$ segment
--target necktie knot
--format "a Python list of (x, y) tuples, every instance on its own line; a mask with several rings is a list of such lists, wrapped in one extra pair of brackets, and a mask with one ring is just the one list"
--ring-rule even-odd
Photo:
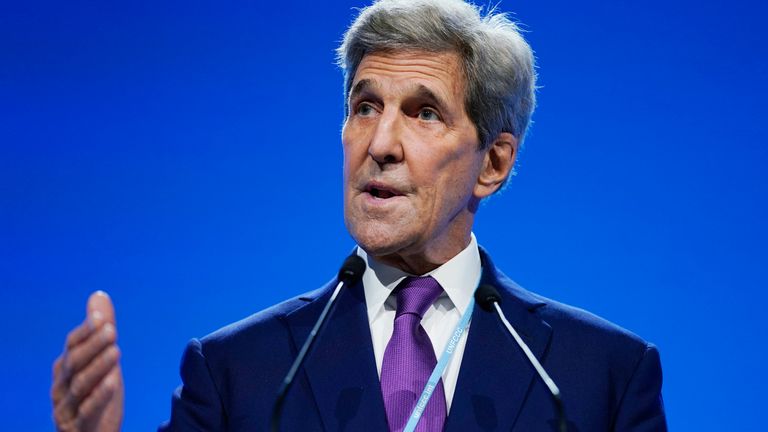
[(397, 306), (396, 317), (406, 314), (414, 314), (422, 318), (428, 309), (435, 301), (439, 297), (443, 290), (439, 283), (431, 276), (423, 277), (408, 277), (401, 282), (396, 289), (395, 293), (397, 300)]

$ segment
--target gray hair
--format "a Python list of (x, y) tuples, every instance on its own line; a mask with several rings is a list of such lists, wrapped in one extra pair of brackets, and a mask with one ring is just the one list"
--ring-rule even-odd
[(460, 0), (378, 0), (368, 7), (362, 9), (345, 34), (341, 45), (337, 50), (337, 61), (345, 76), (345, 107), (348, 116), (348, 98), (357, 68), (365, 55), (374, 52), (388, 52), (406, 50), (421, 50), (429, 52), (456, 52), (460, 57), (466, 81), (465, 110), (477, 129), (480, 149), (487, 149), (501, 132), (510, 132), (522, 144), (535, 104), (535, 82), (534, 57), (530, 47), (521, 35), (518, 26), (503, 13), (496, 13), (492, 9), (482, 17), (480, 8)]

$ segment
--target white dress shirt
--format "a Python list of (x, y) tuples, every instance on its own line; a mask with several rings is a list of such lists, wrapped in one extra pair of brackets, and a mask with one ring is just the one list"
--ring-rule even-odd
[[(393, 324), (396, 312), (396, 297), (390, 294), (406, 276), (431, 276), (436, 279), (445, 291), (426, 312), (421, 322), (432, 343), (436, 358), (439, 360), (462, 315), (466, 310), (472, 297), (481, 273), (481, 261), (475, 237), (472, 233), (469, 245), (457, 255), (439, 267), (424, 275), (410, 275), (401, 270), (381, 263), (368, 256), (361, 248), (357, 247), (357, 254), (366, 261), (367, 269), (362, 278), (363, 282), (368, 316), (377, 368), (380, 377), (385, 348), (393, 332)], [(450, 410), (469, 329), (468, 325), (442, 375), (446, 399), (446, 408)]]

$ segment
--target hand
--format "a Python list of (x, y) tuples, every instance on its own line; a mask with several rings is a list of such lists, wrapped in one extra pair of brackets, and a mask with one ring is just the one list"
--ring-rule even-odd
[(109, 296), (101, 290), (89, 296), (86, 320), (68, 334), (64, 351), (55, 361), (53, 367), (53, 382), (51, 388), (51, 396), (53, 404), (53, 416), (58, 432), (84, 432), (88, 431), (109, 432), (116, 432), (120, 430), (123, 416), (124, 386), (119, 361), (120, 351), (116, 344), (117, 338), (114, 309)]

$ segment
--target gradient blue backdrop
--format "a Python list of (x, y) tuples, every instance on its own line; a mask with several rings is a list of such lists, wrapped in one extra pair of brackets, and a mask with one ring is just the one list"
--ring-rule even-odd
[[(60, 352), (66, 332), (81, 321), (89, 291), (107, 289), (116, 302), (127, 392), (125, 431), (150, 430), (168, 416), (171, 391), (179, 384), (177, 364), (186, 341), (327, 281), (353, 244), (342, 223), (341, 168), (342, 81), (332, 52), (359, 2), (170, 2), (3, 1), (0, 13), (0, 430), (50, 430), (50, 363)], [(511, 186), (480, 209), (475, 234), (505, 271), (529, 289), (590, 310), (635, 331), (660, 347), (665, 372), (664, 395), (673, 431), (758, 431), (764, 414), (767, 252), (768, 232), (766, 115), (768, 40), (762, 1), (504, 1), (499, 8), (516, 12), (538, 57), (541, 90), (534, 124)]]

